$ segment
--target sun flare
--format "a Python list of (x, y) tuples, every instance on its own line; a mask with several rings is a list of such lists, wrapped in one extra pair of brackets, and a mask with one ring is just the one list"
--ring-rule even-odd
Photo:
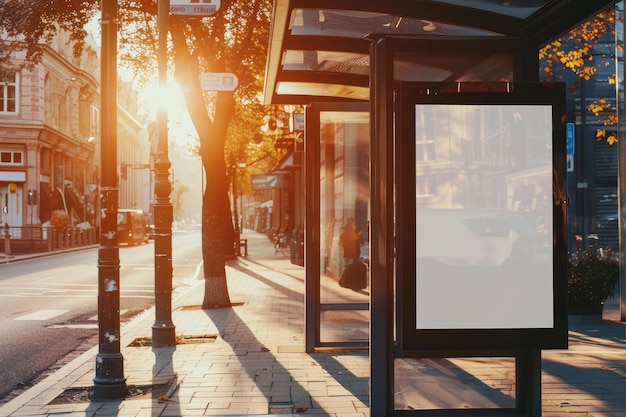
[(156, 120), (158, 112), (161, 108), (166, 111), (170, 135), (175, 140), (196, 137), (197, 134), (189, 116), (182, 91), (178, 84), (172, 81), (163, 88), (160, 88), (158, 81), (155, 81), (146, 86), (140, 96), (141, 104), (144, 108), (148, 116), (148, 120)]

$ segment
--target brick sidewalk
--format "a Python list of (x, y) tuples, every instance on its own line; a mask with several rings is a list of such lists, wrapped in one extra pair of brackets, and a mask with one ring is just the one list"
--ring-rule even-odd
[[(263, 415), (369, 416), (369, 355), (364, 351), (304, 354), (304, 269), (289, 263), (287, 257), (274, 255), (273, 248), (265, 236), (249, 232), (249, 258), (240, 258), (227, 268), (229, 291), (234, 305), (231, 309), (202, 310), (203, 280), (196, 280), (173, 301), (173, 320), (178, 336), (196, 337), (195, 343), (180, 344), (175, 347), (154, 349), (149, 346), (129, 346), (135, 339), (150, 336), (154, 313), (150, 310), (123, 327), (122, 350), (128, 386), (164, 384), (164, 388), (141, 397), (118, 400), (51, 404), (58, 395), (72, 388), (79, 390), (94, 386), (96, 346), (39, 384), (0, 408), (0, 416), (96, 416), (107, 415), (132, 416)], [(626, 353), (624, 341), (624, 324), (612, 319), (589, 321), (572, 317), (570, 325), (570, 350), (543, 351), (543, 416), (558, 417), (572, 414), (595, 417), (623, 417), (626, 413)], [(482, 389), (501, 394), (501, 390), (482, 384), (478, 370), (471, 380), (483, 385)], [(474, 364), (457, 362), (464, 373), (472, 373)]]

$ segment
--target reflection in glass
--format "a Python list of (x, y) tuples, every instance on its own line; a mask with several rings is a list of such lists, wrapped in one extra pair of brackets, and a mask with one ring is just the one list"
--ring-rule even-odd
[(423, 358), (415, 359), (405, 358), (395, 360), (395, 402), (394, 406), (396, 410), (418, 410), (511, 408), (515, 407), (515, 360), (511, 358)]
[[(322, 286), (321, 303), (367, 302), (367, 288), (357, 291), (340, 287), (338, 283), (340, 276), (348, 264), (361, 259), (367, 263), (369, 256), (368, 234), (369, 216), (369, 112), (331, 112), (320, 112), (320, 240), (320, 264), (321, 280), (334, 280), (334, 285)], [(348, 242), (347, 228), (351, 229), (353, 238)], [(342, 242), (342, 231), (344, 238)]]
[(419, 35), (426, 36), (494, 36), (499, 34), (484, 30), (463, 26), (459, 26), (441, 22), (380, 13), (350, 10), (328, 9), (294, 9), (291, 19), (290, 30), (293, 35), (331, 36), (362, 39), (371, 34)]
[(321, 312), (320, 340), (328, 343), (339, 342), (359, 342), (369, 340), (369, 310), (330, 310)]

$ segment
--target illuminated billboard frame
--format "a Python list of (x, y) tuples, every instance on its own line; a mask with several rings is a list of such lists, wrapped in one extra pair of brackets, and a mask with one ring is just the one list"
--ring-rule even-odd
[(565, 161), (565, 89), (562, 83), (400, 83), (397, 96), (396, 173), (397, 322), (399, 347), (402, 352), (421, 351), (472, 351), (567, 348), (567, 279)]

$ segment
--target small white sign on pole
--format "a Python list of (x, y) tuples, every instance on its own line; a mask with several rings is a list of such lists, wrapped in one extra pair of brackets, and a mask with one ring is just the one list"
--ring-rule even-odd
[(238, 84), (238, 78), (235, 74), (231, 73), (203, 73), (201, 77), (201, 86), (202, 90), (209, 91), (233, 91), (237, 88)]
[(216, 13), (219, 9), (221, 5), (221, 0), (170, 0), (170, 13), (173, 15), (196, 16), (209, 16)]
[(292, 116), (292, 131), (304, 131), (305, 121), (304, 114), (302, 113), (293, 113)]

